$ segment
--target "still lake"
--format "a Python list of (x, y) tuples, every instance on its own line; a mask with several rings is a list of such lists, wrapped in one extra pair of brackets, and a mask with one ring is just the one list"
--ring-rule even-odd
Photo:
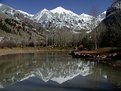
[(100, 64), (96, 62), (85, 60), (72, 58), (68, 53), (69, 52), (40, 52), (40, 53), (20, 54), (9, 55), (1, 56), (0, 59), (0, 91), (120, 91), (121, 85), (121, 69), (118, 68), (116, 69), (112, 67), (102, 64)]

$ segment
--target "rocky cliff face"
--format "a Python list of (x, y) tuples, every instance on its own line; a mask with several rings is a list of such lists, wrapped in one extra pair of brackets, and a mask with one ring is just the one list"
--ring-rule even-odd
[(108, 28), (112, 30), (112, 28), (117, 29), (121, 29), (121, 0), (116, 0), (108, 9), (106, 15), (106, 17), (103, 22), (107, 25)]
[(101, 43), (100, 41), (101, 47), (115, 47), (113, 46), (118, 47), (120, 47), (121, 45), (121, 36), (120, 38), (121, 34), (121, 0), (116, 0), (108, 9), (106, 14), (106, 18), (104, 19), (102, 23), (103, 23), (103, 28), (105, 26), (106, 29), (103, 29), (103, 32), (102, 30), (100, 31), (104, 33), (101, 34)]
[(116, 0), (108, 9), (106, 15), (107, 17), (114, 14), (120, 14), (121, 12), (121, 0)]

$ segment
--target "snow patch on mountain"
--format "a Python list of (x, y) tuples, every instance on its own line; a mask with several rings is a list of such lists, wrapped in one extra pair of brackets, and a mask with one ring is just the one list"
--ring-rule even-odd
[(67, 14), (72, 14), (76, 16), (78, 16), (78, 15), (69, 10), (64, 9), (64, 8), (60, 6), (52, 10), (50, 10), (50, 12), (60, 14), (66, 13)]
[(24, 15), (26, 15), (30, 17), (33, 17), (35, 15), (31, 14), (30, 14), (21, 10), (16, 10), (19, 12)]
[(85, 23), (86, 22), (93, 19), (94, 18), (96, 17), (94, 17), (84, 13), (83, 13), (79, 16), (81, 20), (82, 19)]
[(16, 14), (20, 14), (25, 15), (23, 16), (29, 18), (33, 17), (33, 15), (28, 13), (21, 10), (17, 10), (13, 8), (6, 5), (0, 3), (0, 11), (1, 11), (6, 14), (10, 16), (14, 16)]
[(33, 17), (37, 22), (42, 23), (43, 20), (46, 24), (51, 18), (52, 20), (52, 15), (49, 10), (45, 9), (43, 9), (43, 10), (34, 15)]
[(106, 11), (105, 11), (99, 15), (98, 18), (100, 21), (104, 20), (106, 16)]

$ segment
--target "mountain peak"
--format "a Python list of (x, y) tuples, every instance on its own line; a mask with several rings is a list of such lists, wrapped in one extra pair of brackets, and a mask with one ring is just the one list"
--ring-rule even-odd
[(84, 13), (83, 13), (80, 15), (88, 15)]
[(62, 13), (66, 11), (68, 11), (64, 9), (64, 8), (60, 6), (52, 10), (51, 11), (51, 12), (55, 13), (59, 12), (57, 13)]
[(51, 10), (52, 13), (60, 13), (58, 14), (66, 12), (67, 13), (72, 12), (69, 10), (67, 10), (60, 6), (56, 8)]
[(65, 14), (63, 13), (67, 14), (70, 14), (75, 16), (79, 16), (77, 14), (69, 10), (63, 8), (63, 7), (60, 6), (56, 8), (49, 11), (55, 14), (56, 13), (61, 14)]
[(58, 10), (66, 10), (62, 7), (60, 6), (54, 9)]
[(44, 12), (49, 11), (45, 8), (40, 12)]

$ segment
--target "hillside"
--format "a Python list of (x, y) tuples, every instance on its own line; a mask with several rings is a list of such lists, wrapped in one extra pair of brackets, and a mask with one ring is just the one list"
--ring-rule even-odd
[(105, 47), (105, 46), (108, 47), (121, 47), (121, 1), (120, 0), (116, 0), (108, 9), (106, 15), (106, 17), (102, 22), (105, 27), (106, 28), (102, 31), (101, 36), (102, 40), (101, 38), (102, 41), (100, 41), (100, 46)]
[(8, 47), (19, 46), (23, 47), (21, 46), (31, 46), (44, 44), (44, 36), (39, 33), (41, 32), (38, 32), (37, 28), (31, 24), (28, 23), (30, 22), (25, 21), (27, 22), (21, 21), (17, 21), (14, 17), (12, 18), (9, 16), (1, 12), (0, 13), (0, 36), (1, 40), (0, 45), (1, 43), (0, 47)]

